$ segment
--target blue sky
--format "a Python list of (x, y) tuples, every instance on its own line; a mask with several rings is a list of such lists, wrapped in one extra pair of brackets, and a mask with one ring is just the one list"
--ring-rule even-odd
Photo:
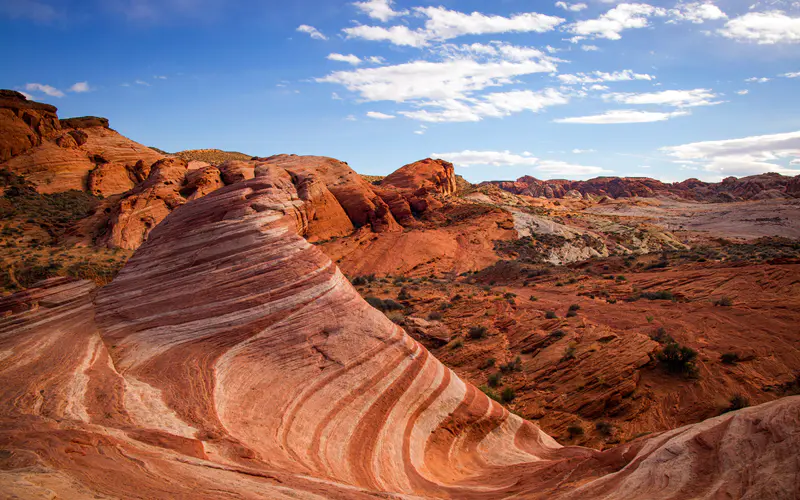
[(4, 49), (0, 87), (15, 89), (57, 106), (61, 116), (96, 115), (109, 117), (113, 128), (139, 142), (171, 151), (212, 147), (263, 156), (280, 153), (317, 154), (341, 158), (362, 174), (384, 174), (413, 161), (433, 155), (449, 159), (468, 180), (513, 179), (527, 174), (540, 178), (588, 178), (600, 175), (648, 176), (671, 182), (691, 177), (711, 180), (771, 171), (800, 175), (800, 2), (793, 0), (747, 0), (622, 2), (613, 0), (562, 2), (519, 0), (357, 1), (305, 0), (0, 0), (0, 40)]

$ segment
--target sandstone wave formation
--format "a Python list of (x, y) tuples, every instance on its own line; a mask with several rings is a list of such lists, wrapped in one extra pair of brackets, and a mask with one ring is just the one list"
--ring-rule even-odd
[[(155, 228), (112, 284), (96, 291), (90, 283), (58, 278), (0, 301), (0, 490), (12, 497), (87, 498), (576, 498), (793, 498), (799, 493), (800, 397), (786, 398), (630, 442), (604, 452), (560, 445), (534, 425), (513, 414), (458, 377), (390, 320), (364, 302), (333, 262), (305, 238), (339, 232), (349, 203), (372, 208), (351, 223), (391, 232), (397, 223), (387, 203), (348, 186), (322, 185), (298, 166), (296, 158), (283, 157), (241, 167), (241, 180), (177, 207)], [(421, 197), (393, 187), (409, 199)]]

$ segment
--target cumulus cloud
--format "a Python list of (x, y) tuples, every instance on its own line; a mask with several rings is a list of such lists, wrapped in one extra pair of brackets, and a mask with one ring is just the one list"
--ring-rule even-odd
[(29, 92), (40, 92), (52, 97), (63, 97), (64, 93), (60, 90), (52, 86), (38, 83), (29, 83), (25, 85), (25, 89)]
[(396, 118), (394, 115), (387, 114), (379, 112), (378, 112), (371, 111), (366, 113), (366, 116), (370, 118), (381, 120), (388, 120)]
[(621, 3), (596, 19), (579, 21), (570, 25), (569, 32), (579, 36), (602, 38), (613, 40), (621, 40), (621, 32), (628, 29), (636, 29), (648, 27), (650, 17), (667, 16), (667, 10), (642, 3)]
[(582, 45), (581, 48), (584, 51), (590, 52), (591, 51), (598, 51), (599, 49), (600, 48), (594, 45)]
[(715, 99), (719, 96), (708, 89), (695, 89), (693, 90), (667, 90), (658, 92), (646, 93), (610, 93), (603, 96), (605, 100), (626, 104), (639, 105), (665, 105), (677, 107), (690, 107), (714, 105), (723, 103)]
[(696, 24), (701, 24), (708, 20), (713, 20), (726, 19), (728, 16), (714, 4), (710, 2), (693, 2), (689, 3), (680, 3), (673, 9), (668, 12), (674, 21), (687, 21)]
[(92, 90), (87, 81), (82, 82), (78, 82), (74, 84), (70, 87), (69, 91), (75, 93), (82, 93), (89, 92)]
[(572, 150), (572, 153), (577, 154), (579, 154), (592, 153), (597, 151), (593, 149), (582, 149), (576, 148)]
[(770, 78), (764, 77), (752, 77), (746, 79), (745, 82), (752, 83), (765, 83), (770, 81)]
[(395, 11), (392, 6), (395, 3), (391, 0), (366, 0), (368, 1), (357, 2), (353, 4), (357, 8), (370, 17), (379, 20), (383, 22), (387, 22), (395, 17), (402, 16), (408, 14), (408, 11)]
[(725, 37), (744, 42), (753, 42), (759, 44), (800, 43), (800, 17), (791, 17), (778, 10), (765, 12), (751, 12), (730, 20), (719, 32)]
[(509, 151), (481, 151), (465, 150), (460, 152), (440, 153), (434, 153), (430, 157), (443, 159), (460, 167), (481, 166), (514, 167), (527, 166), (548, 174), (557, 174), (567, 176), (596, 175), (607, 171), (599, 167), (580, 165), (554, 160), (544, 160), (534, 157), (530, 153), (516, 154)]
[(745, 89), (735, 92), (739, 95), (747, 95), (749, 92), (749, 90)]
[(800, 156), (800, 131), (786, 133), (757, 136), (726, 140), (698, 142), (675, 146), (660, 148), (663, 152), (685, 163), (698, 163), (707, 171), (717, 173), (724, 176), (731, 175), (739, 176), (757, 174), (765, 172), (776, 172), (792, 175), (800, 174), (800, 170), (789, 168), (780, 164), (782, 161), (790, 165), (795, 163)]
[(611, 110), (602, 114), (576, 117), (572, 117), (554, 120), (558, 123), (583, 124), (617, 124), (642, 123), (664, 121), (676, 117), (688, 115), (689, 113), (685, 111), (667, 112), (653, 112), (630, 110)]
[(426, 19), (423, 29), (414, 30), (402, 25), (387, 27), (362, 25), (342, 30), (348, 38), (357, 38), (375, 41), (387, 41), (395, 45), (417, 47), (427, 46), (432, 41), (443, 41), (466, 35), (483, 35), (487, 34), (535, 32), (541, 33), (551, 31), (566, 20), (559, 17), (532, 12), (519, 14), (509, 17), (490, 15), (474, 12), (470, 14), (449, 10), (443, 7), (416, 7), (415, 12)]
[(147, 82), (142, 80), (135, 80), (135, 82), (134, 83), (138, 85), (150, 87), (151, 86), (150, 83)]
[(409, 118), (426, 122), (475, 122), (480, 121), (485, 117), (492, 117), (497, 118), (525, 111), (538, 113), (547, 107), (569, 103), (569, 97), (554, 89), (546, 89), (541, 91), (520, 90), (507, 92), (490, 93), (478, 98), (470, 98), (462, 100), (450, 99), (423, 102), (418, 106), (424, 108), (416, 111), (405, 111), (400, 113)]
[(800, 77), (800, 72), (788, 72), (790, 73), (785, 73), (781, 75), (782, 77), (791, 78), (796, 78)]
[(514, 77), (537, 73), (547, 73), (556, 71), (557, 67), (552, 61), (546, 58), (534, 58), (521, 61), (498, 60), (484, 61), (473, 59), (456, 59), (437, 62), (431, 61), (416, 61), (395, 65), (334, 72), (316, 81), (337, 84), (359, 94), (364, 99), (370, 101), (386, 100), (399, 102), (417, 99), (431, 99), (436, 100), (462, 98), (468, 93), (490, 87), (512, 83)]
[(323, 40), (327, 40), (327, 37), (313, 26), (305, 25), (300, 25), (297, 29), (298, 32), (305, 33), (309, 35), (312, 39)]
[(329, 60), (348, 63), (352, 65), (357, 65), (361, 64), (362, 60), (358, 57), (352, 54), (345, 55), (337, 53), (332, 53), (327, 56)]
[(572, 4), (561, 1), (555, 2), (555, 6), (571, 12), (578, 12), (584, 10), (589, 6), (585, 3), (574, 3)]
[(373, 41), (387, 41), (395, 45), (401, 46), (420, 47), (428, 45), (428, 34), (418, 30), (414, 31), (405, 26), (395, 26), (388, 28), (377, 26), (369, 26), (363, 25), (344, 29), (343, 30), (347, 38), (358, 38)]
[(604, 82), (616, 82), (621, 81), (644, 80), (650, 81), (655, 79), (655, 76), (647, 74), (639, 74), (627, 69), (625, 70), (610, 73), (598, 71), (588, 73), (566, 74), (560, 74), (557, 78), (564, 84), (568, 85)]

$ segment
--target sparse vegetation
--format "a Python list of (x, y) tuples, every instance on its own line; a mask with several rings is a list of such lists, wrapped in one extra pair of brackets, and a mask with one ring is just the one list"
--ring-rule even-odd
[(510, 373), (516, 371), (522, 371), (522, 361), (520, 356), (517, 356), (514, 360), (504, 364), (500, 365), (501, 372), (506, 373)]
[(488, 369), (494, 367), (496, 363), (496, 359), (492, 357), (493, 358), (488, 358), (481, 364), (480, 369), (484, 369), (482, 370)]
[(750, 406), (749, 399), (745, 396), (741, 394), (736, 394), (730, 398), (729, 402), (729, 406), (722, 413), (739, 410)]
[(568, 345), (570, 346), (566, 347), (563, 355), (560, 361), (565, 361), (574, 359), (576, 356), (576, 347), (573, 345)]
[(489, 375), (487, 379), (487, 382), (489, 386), (494, 388), (498, 387), (503, 384), (502, 383), (502, 375), (500, 372), (496, 372), (496, 373)]
[(731, 298), (727, 297), (723, 297), (713, 302), (714, 306), (725, 307), (732, 307), (733, 305), (733, 301)]
[(438, 321), (442, 320), (443, 316), (441, 312), (435, 311), (432, 312), (428, 314), (428, 319), (432, 321)]
[(468, 331), (468, 336), (470, 339), (477, 340), (485, 338), (487, 334), (487, 328), (483, 326), (472, 326)]
[(567, 431), (570, 439), (574, 439), (575, 437), (582, 436), (585, 434), (583, 427), (577, 424), (574, 424), (567, 427)]
[(597, 432), (603, 436), (608, 437), (612, 436), (614, 432), (614, 427), (611, 423), (604, 421), (600, 421), (595, 424), (595, 428)]
[(377, 297), (372, 296), (368, 296), (363, 299), (367, 302), (373, 307), (385, 313), (391, 311), (398, 311), (404, 309), (403, 305), (391, 299), (381, 299)]
[(406, 287), (403, 287), (399, 293), (397, 299), (401, 301), (407, 301), (413, 298), (412, 297), (412, 296)]
[(515, 399), (516, 395), (514, 389), (510, 387), (505, 387), (501, 393), (501, 401), (504, 403), (509, 403), (513, 401)]
[(555, 319), (558, 317), (554, 311), (550, 310), (551, 311), (546, 311), (545, 316), (546, 319)]
[(682, 346), (675, 342), (669, 342), (657, 355), (657, 359), (669, 372), (683, 375), (692, 378), (697, 376), (698, 371), (695, 362), (697, 355), (696, 351), (686, 346)]
[(730, 352), (721, 354), (720, 360), (723, 364), (732, 365), (736, 364), (741, 360), (738, 354)]

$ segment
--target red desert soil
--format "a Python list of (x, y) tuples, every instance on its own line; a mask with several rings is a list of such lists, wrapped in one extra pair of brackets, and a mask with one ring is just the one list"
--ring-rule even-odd
[(800, 397), (786, 398), (624, 444), (605, 452), (563, 446), (455, 375), (405, 332), (365, 302), (332, 262), (304, 239), (315, 194), (302, 192), (289, 170), (272, 167), (176, 209), (151, 234), (113, 283), (95, 292), (90, 283), (57, 278), (0, 302), (4, 317), (0, 325), (0, 461), (0, 488), (16, 496), (160, 498), (366, 498), (371, 497), (488, 498), (788, 498), (797, 493)]

